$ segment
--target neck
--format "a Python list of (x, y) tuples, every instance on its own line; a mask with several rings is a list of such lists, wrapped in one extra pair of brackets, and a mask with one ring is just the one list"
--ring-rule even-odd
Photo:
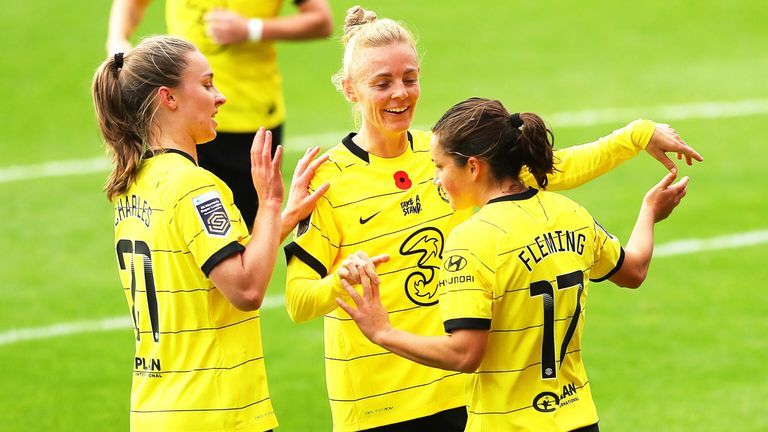
[(175, 149), (181, 151), (190, 155), (195, 161), (197, 164), (198, 160), (196, 146), (193, 139), (187, 135), (174, 130), (166, 130), (160, 132), (156, 139), (150, 140), (150, 148), (161, 149)]
[(364, 123), (357, 135), (353, 139), (354, 143), (371, 154), (383, 158), (393, 158), (401, 155), (406, 151), (408, 144), (407, 131), (392, 133), (368, 127)]
[(500, 181), (495, 181), (486, 185), (478, 191), (478, 200), (481, 204), (485, 204), (492, 199), (503, 196), (517, 194), (527, 191), (529, 189), (518, 179), (505, 179)]

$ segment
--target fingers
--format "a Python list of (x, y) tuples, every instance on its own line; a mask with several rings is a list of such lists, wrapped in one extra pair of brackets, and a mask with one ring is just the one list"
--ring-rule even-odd
[(371, 260), (374, 265), (374, 266), (378, 267), (379, 264), (387, 262), (390, 260), (390, 256), (387, 254), (383, 254), (372, 257)]
[(676, 177), (676, 172), (670, 172), (657, 184), (655, 188), (661, 190), (667, 189), (672, 183)]

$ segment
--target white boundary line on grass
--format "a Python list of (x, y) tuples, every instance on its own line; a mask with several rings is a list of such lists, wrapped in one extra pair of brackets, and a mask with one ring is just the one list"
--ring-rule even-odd
[[(31, 340), (51, 338), (85, 333), (118, 330), (128, 330), (131, 326), (129, 318), (124, 316), (103, 319), (61, 323), (43, 327), (13, 329), (0, 332), (0, 346)], [(768, 243), (768, 230), (760, 230), (704, 239), (692, 239), (676, 241), (656, 246), (653, 254), (656, 258), (710, 251), (746, 247)], [(265, 298), (261, 309), (274, 309), (280, 307), (284, 304), (284, 295), (273, 295)]]
[[(649, 108), (603, 109), (555, 113), (547, 116), (549, 123), (558, 128), (584, 127), (603, 124), (627, 121), (641, 115), (647, 115), (651, 118), (666, 122), (678, 120), (733, 117), (768, 114), (768, 99), (753, 99), (729, 102), (708, 102), (660, 106)], [(64, 176), (89, 174), (109, 171), (110, 163), (106, 157), (92, 157), (94, 158), (53, 161), (32, 165), (9, 166), (0, 168), (0, 183)], [(336, 142), (345, 134), (341, 132), (333, 132), (291, 137), (289, 151), (299, 152), (303, 149), (315, 145), (326, 146)]]

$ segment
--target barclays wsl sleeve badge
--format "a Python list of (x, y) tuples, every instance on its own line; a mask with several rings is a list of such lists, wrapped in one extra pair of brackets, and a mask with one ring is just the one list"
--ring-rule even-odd
[(196, 212), (202, 223), (207, 235), (221, 237), (227, 235), (231, 227), (231, 223), (218, 192), (208, 192), (192, 199)]

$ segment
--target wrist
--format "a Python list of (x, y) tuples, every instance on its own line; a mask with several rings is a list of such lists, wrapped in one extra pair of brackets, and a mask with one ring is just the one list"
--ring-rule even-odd
[(258, 42), (262, 40), (263, 32), (263, 28), (264, 20), (257, 18), (250, 18), (247, 23), (248, 35), (248, 40), (254, 42)]

